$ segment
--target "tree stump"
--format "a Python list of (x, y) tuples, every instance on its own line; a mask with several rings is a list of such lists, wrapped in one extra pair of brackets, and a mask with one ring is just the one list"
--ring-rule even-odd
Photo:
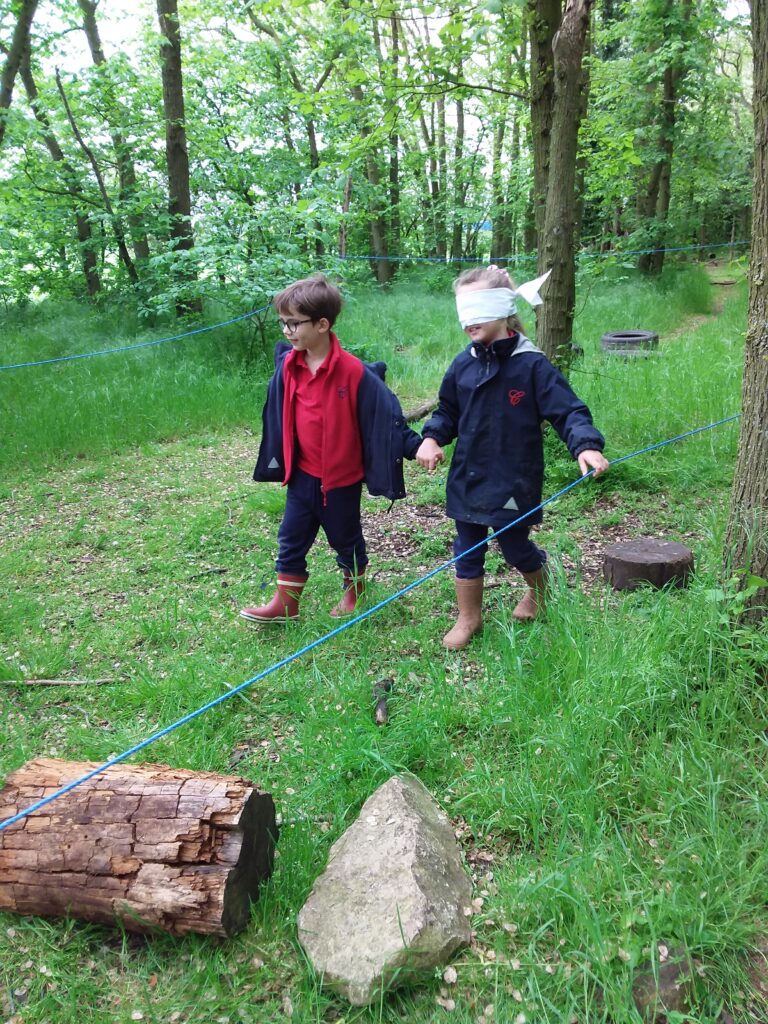
[(671, 582), (678, 587), (684, 587), (694, 566), (693, 554), (687, 547), (679, 543), (650, 538), (638, 538), (631, 541), (614, 544), (604, 551), (603, 571), (605, 580), (616, 590), (632, 590), (642, 583), (648, 583), (659, 589)]
[[(51, 917), (72, 916), (108, 924), (118, 921), (128, 930), (144, 932), (159, 928), (179, 936), (191, 932), (225, 936), (241, 930), (248, 924), (251, 900), (257, 900), (259, 884), (271, 875), (277, 831), (273, 799), (246, 780), (212, 773), (181, 770), (159, 765), (124, 765), (111, 767), (0, 833), (0, 910)], [(0, 794), (0, 822), (99, 766), (95, 763), (42, 759), (29, 762), (11, 774)]]

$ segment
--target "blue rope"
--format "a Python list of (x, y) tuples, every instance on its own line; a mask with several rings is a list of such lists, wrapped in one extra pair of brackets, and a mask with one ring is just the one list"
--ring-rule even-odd
[(269, 309), (271, 304), (268, 304), (260, 308), (227, 321), (185, 332), (181, 334), (136, 344), (110, 349), (57, 357), (43, 360), (16, 364), (0, 365), (0, 371), (37, 366), (123, 352), (154, 346), (207, 332), (245, 320)]
[[(699, 244), (683, 246), (630, 250), (613, 249), (607, 252), (577, 252), (577, 259), (592, 258), (606, 259), (615, 256), (622, 256), (672, 252), (695, 251), (705, 249), (730, 248), (751, 245), (750, 240), (740, 240), (732, 242), (709, 245)], [(405, 262), (474, 263), (483, 262), (483, 257), (434, 257), (412, 256), (338, 255), (339, 260), (360, 260)], [(519, 255), (493, 257), (497, 262), (502, 263), (536, 261), (538, 256), (525, 254)]]
[[(156, 340), (104, 350), (89, 352), (15, 364), (0, 365), (0, 371), (19, 369), (130, 351), (155, 346), (199, 334), (209, 332), (244, 320), (270, 309), (270, 303), (253, 311), (223, 322)], [(742, 246), (751, 244), (748, 240), (740, 240), (729, 243), (720, 243), (712, 245), (693, 245), (668, 248), (633, 250), (613, 250), (607, 253), (580, 253), (577, 258), (609, 258), (613, 256), (621, 256), (647, 254), (662, 252), (674, 252)], [(341, 260), (360, 260), (406, 262), (479, 263), (479, 258), (456, 257), (386, 256), (360, 255), (355, 256), (340, 255), (334, 258)], [(507, 257), (495, 257), (498, 261), (504, 263), (534, 261), (538, 258), (534, 255), (515, 255)]]
[[(0, 832), (108, 769), (124, 761), (129, 757), (240, 693), (250, 686), (289, 664), (358, 623), (367, 619), (391, 603), (453, 565), (462, 557), (488, 544), (492, 540), (585, 481), (595, 473), (591, 469), (587, 474), (578, 478), (533, 508), (458, 556), (443, 563), (425, 575), (319, 638), (218, 697), (160, 730), (122, 753), (111, 758), (81, 777), (69, 783), (14, 815), (0, 822)], [(616, 465), (634, 457), (708, 430), (739, 418), (739, 413), (657, 443), (611, 461), (608, 465)]]

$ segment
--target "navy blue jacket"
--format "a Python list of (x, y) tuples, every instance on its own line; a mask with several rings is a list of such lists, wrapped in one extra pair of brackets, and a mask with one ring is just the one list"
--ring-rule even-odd
[[(603, 450), (604, 438), (594, 426), (589, 410), (575, 394), (564, 377), (525, 336), (517, 334), (486, 346), (472, 342), (450, 365), (440, 387), (438, 407), (423, 428), (423, 437), (431, 437), (441, 446), (457, 440), (447, 482), (447, 515), (455, 520), (483, 524), (499, 529), (541, 503), (544, 471), (542, 420), (550, 421), (575, 459), (585, 449)], [(524, 520), (526, 526), (542, 521), (541, 509)]]
[[(422, 439), (418, 434), (407, 426), (399, 401), (384, 383), (386, 364), (382, 362), (365, 364), (357, 396), (357, 414), (363, 453), (364, 477), (367, 489), (372, 496), (383, 496), (392, 500), (406, 497), (403, 470), (403, 458), (413, 459)], [(254, 473), (255, 481), (283, 482), (285, 473), (282, 420), (284, 391), (283, 363), (291, 348), (290, 344), (280, 340), (275, 347), (275, 372), (270, 382), (262, 415), (263, 428), (260, 448)]]

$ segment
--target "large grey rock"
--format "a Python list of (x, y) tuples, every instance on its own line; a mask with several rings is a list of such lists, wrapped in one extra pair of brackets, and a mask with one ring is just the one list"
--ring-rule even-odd
[(324, 984), (346, 997), (353, 1005), (364, 1005), (374, 1000), (381, 990), (403, 982), (416, 971), (429, 970), (446, 962), (455, 951), (470, 942), (469, 909), (472, 885), (463, 868), (450, 821), (418, 780), (412, 777), (392, 777), (365, 802), (357, 819), (331, 849), (327, 869), (318, 879), (298, 918), (298, 936), (309, 958)]

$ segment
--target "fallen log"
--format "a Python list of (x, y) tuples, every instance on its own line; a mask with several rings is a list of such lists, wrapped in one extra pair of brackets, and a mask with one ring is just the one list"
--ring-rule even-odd
[(604, 578), (616, 590), (632, 590), (642, 583), (648, 583), (657, 589), (671, 583), (678, 587), (684, 587), (694, 566), (693, 554), (687, 547), (679, 543), (651, 538), (639, 538), (630, 541), (614, 544), (605, 549), (603, 565)]
[(424, 402), (418, 406), (404, 413), (404, 417), (407, 423), (421, 420), (429, 413), (433, 411), (437, 408), (438, 403), (437, 398), (433, 400)]
[[(243, 930), (250, 917), (250, 901), (256, 901), (260, 883), (271, 875), (277, 831), (273, 799), (245, 779), (147, 764), (113, 766), (0, 832), (0, 910), (49, 917), (71, 916), (108, 924), (118, 921), (129, 931), (145, 932), (158, 928), (178, 936), (191, 932), (224, 936)], [(41, 759), (32, 761), (10, 774), (0, 794), (0, 822), (98, 767), (97, 763)]]

